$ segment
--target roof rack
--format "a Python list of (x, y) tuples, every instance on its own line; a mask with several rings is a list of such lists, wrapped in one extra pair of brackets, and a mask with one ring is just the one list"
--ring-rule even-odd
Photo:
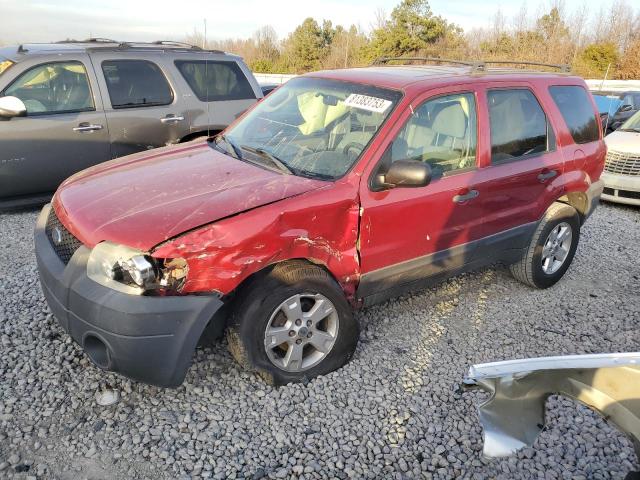
[(455, 65), (461, 65), (471, 67), (471, 72), (485, 72), (488, 64), (507, 65), (516, 65), (539, 66), (547, 67), (557, 69), (564, 73), (569, 73), (571, 69), (570, 65), (564, 64), (552, 64), (527, 61), (508, 61), (494, 60), (467, 61), (446, 59), (434, 57), (381, 57), (373, 61), (372, 66), (379, 65), (385, 65), (389, 63), (398, 61), (411, 62), (419, 61), (424, 62), (443, 63)]
[(571, 73), (571, 66), (567, 64), (553, 64), (537, 62), (525, 61), (496, 61), (489, 60), (480, 62), (484, 65), (488, 64), (509, 65), (519, 65), (536, 66), (540, 66), (558, 69), (563, 73)]
[(188, 43), (176, 41), (171, 41), (157, 40), (159, 41), (150, 42), (155, 45), (170, 46), (182, 47), (197, 50), (203, 50), (202, 48)]
[(472, 67), (476, 67), (483, 62), (477, 62), (457, 60), (446, 59), (434, 57), (379, 57), (373, 61), (372, 66), (377, 65), (384, 65), (390, 62), (399, 61), (417, 61), (439, 63), (446, 63), (456, 65), (463, 65)]
[(61, 44), (88, 44), (86, 43), (96, 44), (96, 46), (90, 48), (118, 48), (123, 49), (141, 47), (165, 47), (215, 53), (226, 53), (220, 50), (206, 50), (198, 46), (183, 42), (167, 40), (159, 40), (151, 42), (121, 41), (106, 38), (96, 37), (92, 37), (84, 40), (76, 40), (72, 39), (59, 41), (54, 43)]
[(59, 44), (78, 43), (112, 43), (117, 44), (121, 42), (116, 41), (116, 40), (98, 37), (93, 37), (83, 40), (65, 40), (54, 42)]

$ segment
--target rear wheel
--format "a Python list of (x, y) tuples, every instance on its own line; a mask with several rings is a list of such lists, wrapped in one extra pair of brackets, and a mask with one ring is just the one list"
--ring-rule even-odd
[(359, 330), (348, 303), (341, 289), (325, 270), (302, 261), (276, 265), (270, 272), (253, 280), (239, 295), (232, 321), (227, 332), (230, 351), (239, 364), (249, 370), (256, 371), (269, 383), (276, 385), (303, 381), (332, 371), (344, 365), (352, 356), (358, 340)]
[(580, 221), (577, 211), (571, 206), (560, 203), (554, 203), (547, 211), (533, 235), (529, 246), (520, 261), (510, 266), (510, 270), (515, 278), (528, 285), (538, 288), (547, 288), (555, 284), (564, 275), (571, 263), (578, 245), (580, 229)]

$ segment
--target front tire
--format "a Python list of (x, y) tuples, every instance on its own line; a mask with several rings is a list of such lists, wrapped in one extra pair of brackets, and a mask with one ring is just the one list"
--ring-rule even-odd
[(256, 276), (239, 294), (227, 335), (230, 351), (238, 363), (245, 369), (258, 372), (269, 384), (280, 385), (304, 381), (334, 371), (348, 362), (353, 354), (359, 337), (359, 328), (342, 290), (328, 273), (321, 268), (303, 261), (295, 261), (276, 265), (265, 275)]
[(543, 289), (550, 287), (559, 281), (568, 269), (573, 259), (578, 245), (580, 230), (580, 219), (576, 210), (569, 205), (561, 203), (554, 203), (547, 211), (533, 234), (529, 245), (520, 261), (510, 266), (511, 273), (519, 281), (533, 287)]

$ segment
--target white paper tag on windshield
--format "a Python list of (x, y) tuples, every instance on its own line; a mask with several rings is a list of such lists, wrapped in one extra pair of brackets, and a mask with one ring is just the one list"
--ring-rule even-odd
[(391, 105), (393, 103), (389, 100), (358, 94), (351, 94), (345, 99), (344, 104), (346, 106), (383, 114)]

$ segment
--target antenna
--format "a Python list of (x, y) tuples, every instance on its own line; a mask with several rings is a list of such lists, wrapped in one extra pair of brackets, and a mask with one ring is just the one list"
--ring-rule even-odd
[[(209, 87), (208, 68), (208, 53), (205, 53), (205, 74), (206, 92), (207, 114), (207, 138), (211, 137), (210, 136), (211, 121), (210, 116)], [(205, 17), (204, 22), (203, 50), (206, 50), (207, 32), (207, 23)]]
[[(606, 134), (608, 127), (610, 117), (611, 113), (611, 106), (614, 98), (610, 98), (609, 105), (607, 112), (607, 116), (605, 124), (603, 133), (603, 137), (607, 135)], [(601, 91), (603, 90), (605, 82), (607, 79), (611, 64), (612, 63), (609, 63), (603, 79), (601, 83), (600, 90)]]

